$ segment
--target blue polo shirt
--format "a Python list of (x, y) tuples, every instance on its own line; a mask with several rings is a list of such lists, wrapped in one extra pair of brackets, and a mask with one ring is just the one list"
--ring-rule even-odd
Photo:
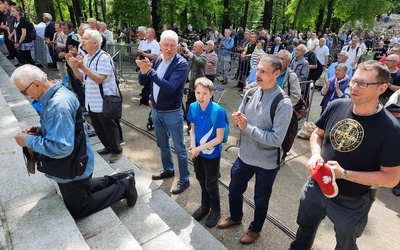
[[(196, 146), (202, 145), (210, 141), (216, 137), (216, 129), (217, 128), (225, 128), (226, 124), (225, 117), (225, 110), (221, 108), (217, 110), (217, 116), (215, 127), (213, 127), (211, 119), (211, 115), (213, 102), (211, 100), (207, 108), (203, 111), (202, 111), (198, 102), (196, 101), (190, 105), (188, 112), (188, 120), (195, 125), (195, 136)], [(200, 152), (200, 156), (207, 158), (216, 158), (220, 156), (222, 151), (222, 145), (221, 143), (211, 148), (207, 149)], [(195, 107), (196, 112), (192, 115), (192, 105), (197, 105), (196, 109)]]

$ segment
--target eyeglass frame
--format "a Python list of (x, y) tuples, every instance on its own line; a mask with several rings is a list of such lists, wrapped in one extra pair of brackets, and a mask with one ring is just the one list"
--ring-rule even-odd
[[(350, 85), (355, 86), (357, 83), (357, 86), (361, 89), (367, 89), (369, 85), (375, 85), (384, 84), (387, 82), (364, 82), (360, 80), (352, 79), (351, 79), (349, 83)], [(366, 87), (361, 87), (359, 84), (361, 83), (366, 85)]]
[(20, 91), (21, 94), (25, 96), (26, 96), (26, 91), (30, 88), (33, 83), (38, 81), (39, 80), (35, 80), (29, 84), (23, 91)]

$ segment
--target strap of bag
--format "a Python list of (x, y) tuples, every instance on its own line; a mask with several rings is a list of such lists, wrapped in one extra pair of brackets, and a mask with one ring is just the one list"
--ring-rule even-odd
[[(118, 84), (116, 72), (115, 68), (112, 63), (112, 59), (110, 55), (107, 53), (102, 53), (99, 55), (103, 54), (107, 54), (111, 60), (110, 59), (110, 64), (113, 69), (114, 73), (115, 81), (116, 84), (118, 89), (119, 95), (121, 98), (121, 99), (123, 98)], [(99, 83), (99, 87), (102, 99), (104, 100), (104, 93), (102, 83), (100, 85)], [(100, 59), (100, 56), (99, 59), (97, 60), (96, 67), (96, 71), (97, 69), (98, 63)], [(89, 69), (92, 61), (93, 61), (94, 57), (93, 57), (89, 65)], [(99, 53), (101, 51), (100, 49)]]

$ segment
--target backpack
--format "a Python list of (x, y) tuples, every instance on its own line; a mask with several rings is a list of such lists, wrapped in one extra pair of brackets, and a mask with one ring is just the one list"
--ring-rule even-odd
[[(294, 142), (294, 140), (297, 134), (298, 128), (298, 120), (295, 111), (293, 110), (292, 116), (289, 125), (288, 129), (286, 133), (283, 141), (281, 147), (279, 148), (277, 148), (278, 154), (277, 161), (277, 165), (280, 166), (284, 164), (287, 154), (290, 150)], [(272, 102), (270, 111), (270, 115), (272, 122), (274, 122), (274, 118), (277, 106), (279, 102), (285, 98), (289, 98), (285, 93), (285, 95), (281, 92), (276, 96)], [(248, 101), (251, 98), (258, 88), (255, 87), (247, 91), (249, 92), (249, 93), (247, 97), (247, 100), (246, 105)], [(284, 152), (282, 156), (281, 157), (280, 149), (281, 148)]]
[[(226, 143), (228, 141), (229, 133), (229, 120), (226, 112), (224, 108), (218, 104), (212, 101), (211, 119), (212, 125), (216, 129), (217, 115), (219, 109), (223, 109), (225, 115), (225, 119), (226, 125), (224, 129), (224, 135), (222, 143)], [(196, 102), (195, 104), (189, 106), (190, 110), (192, 114), (195, 114), (199, 105), (198, 106)]]
[(28, 22), (30, 26), (30, 28), (29, 33), (28, 33), (32, 40), (35, 40), (37, 36), (37, 33), (35, 28), (33, 24), (29, 22)]

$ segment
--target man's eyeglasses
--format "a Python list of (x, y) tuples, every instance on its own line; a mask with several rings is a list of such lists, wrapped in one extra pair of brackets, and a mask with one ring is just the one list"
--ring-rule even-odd
[(26, 96), (26, 92), (29, 88), (29, 86), (30, 88), (32, 84), (38, 80), (36, 80), (32, 82), (22, 91), (20, 91), (21, 94), (25, 96)]
[(386, 58), (386, 62), (396, 62), (396, 60), (387, 60)]
[(350, 80), (350, 85), (351, 87), (355, 85), (356, 83), (360, 89), (365, 89), (370, 85), (377, 85), (386, 83), (384, 82), (367, 82), (355, 79), (351, 79), (353, 80)]

